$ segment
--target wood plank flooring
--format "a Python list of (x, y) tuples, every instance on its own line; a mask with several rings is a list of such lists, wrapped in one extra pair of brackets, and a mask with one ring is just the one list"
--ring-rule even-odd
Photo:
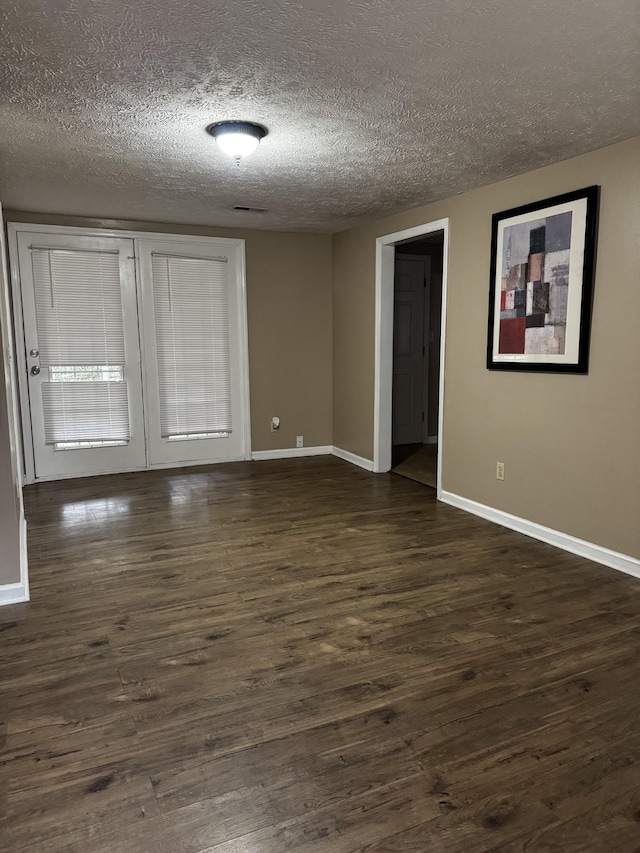
[(434, 444), (423, 444), (419, 445), (411, 445), (412, 451), (401, 456), (401, 461), (393, 467), (393, 473), (430, 487), (437, 488), (437, 457), (438, 447)]
[(476, 851), (638, 851), (640, 847), (640, 582), (440, 504), (433, 490), (396, 476), (370, 474), (338, 460), (321, 457), (125, 475), (38, 485), (26, 489), (33, 601), (0, 609), (0, 850), (34, 853), (469, 853)]

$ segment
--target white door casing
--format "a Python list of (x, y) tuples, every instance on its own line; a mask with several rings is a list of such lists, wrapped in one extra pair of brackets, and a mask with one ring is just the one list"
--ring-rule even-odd
[[(439, 440), (443, 441), (444, 396), (448, 257), (449, 237), (449, 219), (445, 218), (376, 238), (375, 303), (375, 362), (374, 385), (374, 448), (373, 471), (378, 472), (390, 471), (392, 452), (392, 395), (393, 373), (393, 293), (395, 246), (427, 234), (443, 231), (442, 311), (441, 317), (438, 431)], [(442, 468), (443, 452), (438, 452), (437, 493), (439, 499), (442, 492)]]

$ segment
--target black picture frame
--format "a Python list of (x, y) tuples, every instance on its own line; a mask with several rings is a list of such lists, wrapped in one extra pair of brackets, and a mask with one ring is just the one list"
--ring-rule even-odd
[(592, 186), (493, 214), (492, 219), (491, 258), (487, 353), (487, 368), (491, 370), (586, 374), (588, 370), (599, 193), (599, 186)]

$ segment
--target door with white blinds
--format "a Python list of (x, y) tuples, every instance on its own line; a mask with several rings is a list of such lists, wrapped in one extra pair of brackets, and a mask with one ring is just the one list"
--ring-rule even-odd
[(52, 478), (103, 473), (143, 468), (146, 464), (133, 240), (104, 237), (65, 236), (53, 233), (17, 232), (28, 393), (35, 478)]
[(221, 239), (205, 243), (159, 240), (136, 240), (141, 282), (149, 465), (158, 465), (244, 459), (248, 451), (248, 398), (244, 357), (245, 323), (241, 242)]

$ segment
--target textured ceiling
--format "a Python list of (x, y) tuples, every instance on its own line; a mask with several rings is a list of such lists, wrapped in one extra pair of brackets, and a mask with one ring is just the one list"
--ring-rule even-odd
[[(639, 134), (638, 54), (640, 6), (635, 0), (131, 0), (1, 0), (0, 198), (6, 207), (43, 212), (189, 223), (328, 232), (451, 195)], [(211, 122), (228, 118), (260, 121), (271, 131), (256, 153), (236, 167), (203, 130)], [(234, 212), (234, 204), (268, 209), (266, 213)]]

